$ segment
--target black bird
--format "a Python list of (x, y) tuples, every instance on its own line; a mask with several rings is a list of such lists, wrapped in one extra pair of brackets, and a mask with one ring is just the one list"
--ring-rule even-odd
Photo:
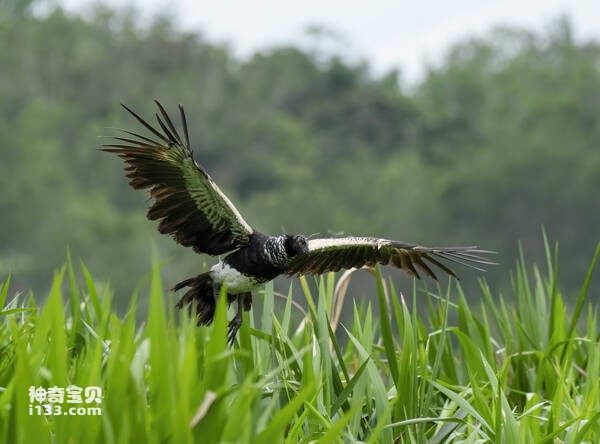
[(237, 300), (237, 313), (229, 324), (228, 341), (232, 343), (242, 322), (242, 310), (247, 311), (252, 307), (251, 290), (281, 275), (319, 274), (329, 271), (381, 264), (397, 267), (418, 278), (420, 272), (437, 279), (432, 268), (436, 267), (455, 277), (455, 273), (441, 261), (449, 261), (479, 269), (475, 264), (492, 264), (482, 254), (492, 253), (472, 247), (454, 247), (432, 248), (391, 240), (368, 237), (346, 237), (309, 239), (302, 234), (271, 236), (255, 231), (243, 218), (228, 198), (213, 181), (205, 169), (194, 160), (189, 140), (187, 122), (183, 107), (179, 105), (183, 139), (160, 102), (155, 101), (159, 111), (156, 115), (158, 127), (154, 127), (125, 105), (121, 105), (150, 132), (147, 136), (125, 130), (127, 137), (113, 137), (114, 142), (103, 145), (102, 150), (115, 153), (125, 161), (129, 184), (136, 189), (149, 188), (153, 202), (147, 214), (148, 219), (159, 221), (158, 229), (160, 233), (171, 235), (178, 243), (197, 252), (212, 255), (228, 254), (209, 270), (175, 285), (174, 291), (187, 287), (187, 291), (177, 304), (178, 309), (188, 304), (189, 309), (197, 315), (199, 324), (209, 324), (213, 320), (216, 302), (221, 286), (225, 285), (229, 304)]

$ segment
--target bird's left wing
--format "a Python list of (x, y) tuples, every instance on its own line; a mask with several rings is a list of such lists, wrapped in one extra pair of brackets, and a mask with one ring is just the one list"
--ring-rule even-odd
[(449, 247), (433, 248), (384, 239), (365, 237), (344, 237), (340, 238), (310, 239), (308, 243), (308, 253), (296, 255), (286, 268), (285, 274), (291, 275), (314, 274), (366, 266), (373, 266), (378, 263), (399, 268), (418, 278), (421, 272), (436, 280), (437, 277), (433, 270), (438, 268), (455, 277), (454, 271), (442, 262), (450, 261), (483, 271), (478, 265), (495, 264), (481, 255), (493, 252), (480, 250), (475, 247)]
[(128, 137), (113, 137), (114, 142), (103, 146), (103, 150), (115, 153), (125, 161), (129, 183), (134, 189), (150, 188), (150, 195), (155, 199), (147, 214), (148, 219), (160, 221), (158, 228), (161, 233), (170, 235), (181, 245), (193, 248), (196, 252), (217, 255), (230, 251), (248, 244), (253, 230), (246, 222), (232, 203), (214, 182), (206, 171), (194, 159), (190, 146), (186, 119), (183, 107), (179, 106), (184, 138), (180, 136), (168, 115), (160, 103), (156, 101), (160, 114), (155, 114), (160, 128), (155, 128), (123, 104), (123, 107), (139, 121), (153, 135), (149, 137), (127, 131)]

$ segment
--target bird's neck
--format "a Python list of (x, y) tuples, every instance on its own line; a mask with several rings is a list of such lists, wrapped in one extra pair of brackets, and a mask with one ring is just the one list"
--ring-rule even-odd
[(285, 241), (286, 237), (283, 235), (278, 236), (274, 236), (270, 237), (264, 242), (263, 249), (263, 253), (268, 259), (272, 263), (276, 266), (283, 268), (289, 261), (289, 257), (286, 251), (285, 246)]

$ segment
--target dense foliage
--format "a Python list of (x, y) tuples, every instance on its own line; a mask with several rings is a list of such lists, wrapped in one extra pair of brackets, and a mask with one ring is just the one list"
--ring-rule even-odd
[[(235, 348), (226, 347), (226, 298), (221, 298), (213, 325), (199, 328), (182, 312), (165, 311), (163, 287), (157, 265), (152, 273), (146, 326), (136, 324), (136, 296), (123, 319), (113, 313), (110, 292), (97, 289), (85, 266), (81, 266), (81, 284), (71, 261), (56, 274), (46, 303), (40, 307), (23, 296), (5, 305), (10, 283), (0, 286), (0, 438), (0, 443), (113, 443), (146, 442), (258, 443), (335, 442), (401, 443), (484, 442), (507, 443), (596, 442), (600, 432), (600, 344), (598, 340), (597, 305), (586, 300), (590, 276), (600, 250), (599, 244), (574, 310), (566, 312), (563, 295), (556, 284), (556, 266), (549, 260), (546, 273), (519, 264), (511, 295), (517, 304), (512, 308), (484, 283), (478, 293), (484, 304), (475, 309), (454, 284), (444, 292), (439, 287), (426, 294), (403, 295), (379, 276), (370, 282), (378, 307), (352, 298), (354, 289), (348, 274), (337, 281), (332, 273), (319, 280), (317, 289), (304, 278), (301, 283), (306, 312), (289, 296), (278, 295), (269, 284), (262, 296), (262, 311), (254, 307), (242, 327)], [(70, 383), (81, 388), (94, 386), (102, 388), (101, 415), (47, 416), (27, 413), (40, 403), (28, 399), (29, 388), (67, 387)], [(342, 324), (337, 315), (339, 306), (353, 304), (353, 317)], [(415, 298), (427, 299), (430, 313), (424, 317), (417, 314)], [(62, 280), (68, 281), (68, 305), (64, 301)], [(51, 409), (71, 407), (58, 399)]]
[(498, 276), (505, 276), (520, 238), (532, 258), (540, 258), (542, 224), (561, 245), (565, 288), (574, 288), (599, 233), (600, 215), (597, 192), (600, 187), (600, 43), (576, 42), (568, 21), (558, 21), (542, 35), (506, 28), (458, 44), (412, 89), (403, 88), (394, 72), (384, 76), (371, 75), (368, 65), (337, 55), (285, 46), (266, 50), (245, 60), (237, 59), (226, 45), (208, 42), (199, 34), (179, 32), (167, 18), (143, 25), (135, 21), (135, 12), (99, 8), (84, 19), (56, 9), (32, 16), (29, 2), (11, 2), (22, 7), (0, 13), (0, 272), (12, 272), (14, 288), (43, 288), (67, 244), (76, 256), (86, 257), (100, 276), (108, 276), (123, 295), (136, 284), (127, 278), (148, 269), (148, 241), (156, 242), (161, 256), (170, 260), (164, 272), (171, 283), (199, 269), (199, 258), (156, 233), (154, 225), (144, 219), (146, 195), (128, 189), (119, 161), (96, 150), (103, 136), (135, 124), (117, 105), (122, 101), (149, 117), (153, 98), (159, 98), (172, 109), (180, 101), (187, 109), (196, 156), (230, 195), (251, 224), (264, 231), (372, 234), (427, 244), (475, 244), (501, 252)]

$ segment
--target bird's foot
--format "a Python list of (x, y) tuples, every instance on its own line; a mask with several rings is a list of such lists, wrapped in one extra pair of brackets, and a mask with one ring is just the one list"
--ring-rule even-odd
[(228, 329), (227, 340), (229, 345), (232, 346), (235, 340), (236, 335), (242, 324), (243, 320), (243, 311), (248, 311), (251, 307), (251, 294), (252, 293), (248, 292), (232, 297), (232, 299), (237, 299), (237, 311), (235, 317), (230, 321), (228, 325)]
[(236, 335), (242, 324), (242, 317), (237, 315), (229, 322), (228, 326), (227, 341), (230, 346), (232, 346), (235, 341), (235, 339)]

